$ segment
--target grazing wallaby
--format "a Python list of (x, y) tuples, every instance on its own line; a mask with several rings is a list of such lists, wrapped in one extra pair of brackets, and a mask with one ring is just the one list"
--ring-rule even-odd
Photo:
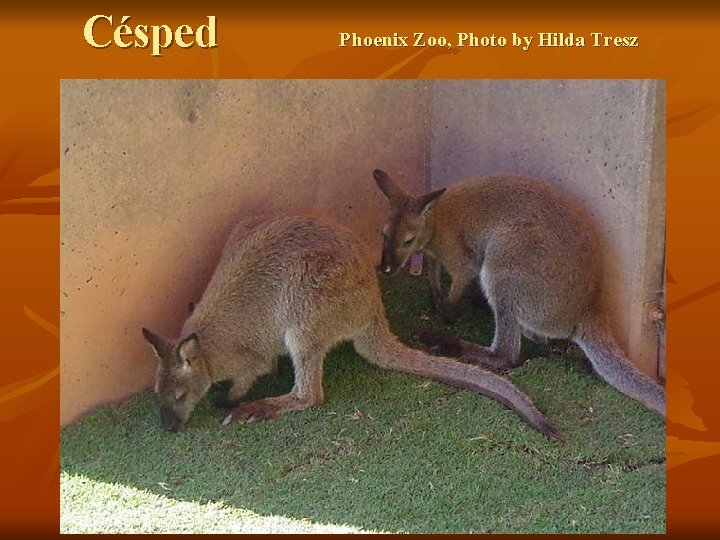
[[(380, 271), (390, 275), (404, 265), (413, 251), (422, 251), (428, 258), (432, 300), (446, 319), (452, 321), (457, 315), (458, 300), (467, 284), (479, 276), (480, 285), (494, 313), (495, 335), (489, 348), (448, 336), (425, 332), (419, 336), (434, 351), (452, 356), (459, 356), (495, 368), (512, 368), (518, 365), (522, 333), (532, 339), (567, 338), (578, 344), (588, 357), (596, 373), (614, 387), (660, 414), (665, 416), (665, 391), (657, 383), (634, 368), (616, 342), (601, 306), (601, 252), (591, 219), (577, 203), (549, 184), (536, 179), (512, 176), (497, 176), (472, 179), (417, 197), (407, 194), (384, 171), (374, 170), (375, 182), (390, 201), (389, 215), (383, 230), (383, 247)], [(443, 267), (452, 279), (446, 302), (442, 300), (441, 279)]]
[[(323, 402), (323, 361), (329, 350), (342, 340), (352, 340), (358, 353), (378, 366), (403, 371), (488, 395), (516, 411), (532, 426), (550, 438), (560, 438), (559, 433), (534, 406), (530, 399), (507, 379), (478, 367), (445, 358), (435, 357), (404, 346), (389, 330), (376, 274), (362, 259), (359, 248), (349, 231), (315, 218), (292, 217), (272, 221), (254, 220), (239, 223), (228, 240), (216, 269), (201, 299), (196, 303), (177, 340), (168, 341), (143, 328), (144, 337), (153, 347), (159, 359), (155, 388), (160, 400), (162, 426), (175, 432), (183, 427), (197, 403), (206, 393), (213, 382), (227, 380), (232, 383), (225, 405), (234, 408), (224, 420), (223, 426), (235, 421), (251, 421), (275, 417), (287, 411), (305, 409)], [(291, 356), (295, 377), (294, 386), (288, 394), (240, 404), (240, 400), (259, 377), (275, 369), (278, 356), (285, 353)]]

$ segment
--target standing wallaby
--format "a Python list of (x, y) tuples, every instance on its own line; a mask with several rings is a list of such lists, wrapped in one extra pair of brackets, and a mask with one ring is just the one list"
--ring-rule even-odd
[[(213, 382), (227, 380), (232, 383), (225, 405), (235, 407), (225, 419), (223, 425), (236, 421), (251, 421), (275, 417), (287, 411), (305, 409), (323, 402), (323, 361), (329, 350), (342, 340), (352, 340), (358, 353), (378, 366), (403, 371), (488, 395), (516, 411), (532, 426), (550, 438), (560, 438), (559, 433), (535, 407), (527, 396), (506, 379), (483, 369), (446, 358), (434, 357), (403, 345), (389, 330), (376, 274), (362, 259), (356, 242), (349, 231), (311, 217), (291, 217), (272, 221), (254, 220), (239, 223), (229, 238), (217, 267), (203, 295), (185, 322), (179, 340), (170, 342), (143, 328), (144, 337), (153, 347), (159, 359), (155, 388), (160, 400), (162, 426), (175, 432), (183, 427), (197, 403), (206, 393)], [(260, 376), (274, 371), (278, 356), (286, 353), (291, 356), (295, 377), (294, 386), (288, 394), (240, 404), (240, 400)]]
[[(550, 185), (537, 179), (512, 176), (480, 177), (417, 197), (404, 192), (384, 171), (374, 170), (375, 182), (390, 202), (389, 215), (383, 230), (383, 247), (380, 271), (390, 275), (404, 265), (415, 250), (427, 255), (433, 303), (448, 321), (454, 320), (461, 295), (467, 284), (479, 276), (480, 285), (494, 314), (495, 333), (492, 345), (488, 348), (452, 337), (425, 332), (419, 336), (434, 351), (452, 356), (459, 356), (500, 370), (518, 366), (522, 333), (531, 339), (566, 338), (578, 344), (588, 357), (596, 373), (614, 387), (665, 417), (665, 389), (634, 368), (616, 342), (601, 306), (601, 251), (590, 217), (578, 204)], [(446, 302), (442, 300), (441, 277), (443, 267), (452, 279)]]

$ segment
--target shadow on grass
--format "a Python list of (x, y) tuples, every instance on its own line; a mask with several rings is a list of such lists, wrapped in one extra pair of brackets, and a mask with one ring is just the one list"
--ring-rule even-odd
[[(61, 433), (61, 468), (64, 475), (131, 487), (178, 501), (218, 502), (265, 516), (282, 516), (324, 524), (345, 524), (364, 530), (396, 532), (665, 532), (664, 424), (655, 415), (597, 380), (582, 361), (561, 358), (549, 347), (524, 344), (523, 355), (531, 360), (511, 377), (564, 432), (568, 440), (563, 444), (547, 441), (512, 412), (488, 398), (369, 365), (347, 344), (333, 350), (325, 362), (325, 405), (265, 422), (220, 429), (223, 413), (203, 400), (183, 433), (173, 434), (160, 431), (158, 405), (150, 392), (122, 404), (104, 406)], [(447, 328), (429, 308), (425, 281), (400, 275), (384, 283), (386, 304), (393, 329), (407, 343), (418, 327), (449, 331), (485, 344), (491, 340), (492, 318), (487, 310), (468, 304), (457, 324)], [(281, 362), (278, 376), (260, 381), (249, 397), (282, 393), (292, 386), (292, 368), (287, 360)], [(94, 512), (102, 513), (102, 501), (93, 501)], [(72, 501), (74, 509), (84, 503)]]

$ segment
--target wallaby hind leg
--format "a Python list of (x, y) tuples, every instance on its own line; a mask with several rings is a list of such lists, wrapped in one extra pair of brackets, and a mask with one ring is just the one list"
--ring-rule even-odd
[(512, 369), (519, 365), (519, 361), (521, 342), (521, 330), (511, 310), (501, 304), (493, 307), (495, 315), (495, 333), (493, 342), (490, 347), (486, 347), (448, 335), (427, 331), (418, 332), (417, 337), (431, 352), (445, 356), (455, 357), (465, 361), (479, 364), (500, 371)]
[(503, 369), (514, 368), (518, 366), (519, 362), (521, 343), (521, 330), (511, 306), (503, 298), (492, 305), (494, 314), (495, 324), (495, 332), (493, 342), (490, 348), (490, 353), (489, 362), (480, 360), (480, 362), (492, 367)]
[(289, 332), (286, 341), (293, 364), (295, 379), (294, 386), (290, 392), (281, 396), (265, 398), (242, 404), (230, 412), (223, 422), (223, 427), (237, 421), (250, 422), (277, 417), (286, 412), (291, 411), (303, 410), (322, 403), (324, 399), (322, 384), (323, 372), (323, 361), (329, 347), (305, 346), (295, 337), (294, 333)]

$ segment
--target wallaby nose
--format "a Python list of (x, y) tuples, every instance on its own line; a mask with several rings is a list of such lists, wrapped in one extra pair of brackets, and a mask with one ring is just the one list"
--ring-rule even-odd
[(162, 428), (167, 431), (175, 433), (179, 432), (183, 428), (183, 423), (176, 418), (172, 417), (168, 418), (169, 417), (164, 417), (161, 422)]
[(381, 262), (377, 267), (377, 271), (382, 273), (383, 274), (388, 275), (392, 273), (392, 266), (388, 264)]

